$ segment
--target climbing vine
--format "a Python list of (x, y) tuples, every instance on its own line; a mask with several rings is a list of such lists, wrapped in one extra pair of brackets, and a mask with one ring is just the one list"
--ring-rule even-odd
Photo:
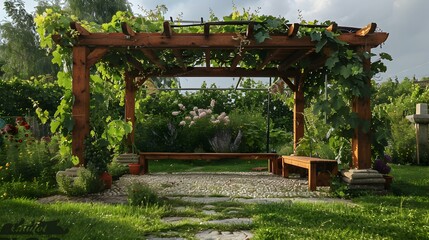
[[(370, 96), (370, 86), (367, 82), (373, 75), (386, 70), (382, 60), (391, 60), (390, 56), (385, 53), (380, 54), (378, 59), (372, 63), (370, 71), (364, 71), (362, 61), (375, 55), (360, 49), (352, 49), (344, 42), (337, 39), (339, 33), (330, 31), (325, 27), (331, 25), (331, 21), (320, 22), (316, 21), (308, 22), (302, 21), (296, 37), (309, 36), (316, 44), (315, 50), (328, 56), (324, 67), (308, 72), (310, 62), (302, 61), (295, 63), (292, 67), (301, 72), (305, 77), (305, 86), (306, 99), (310, 100), (318, 96), (319, 101), (314, 102), (314, 112), (326, 114), (327, 123), (334, 123), (342, 131), (360, 126), (369, 131), (369, 123), (361, 120), (351, 112), (350, 103), (350, 96), (365, 97)], [(54, 57), (53, 62), (61, 66), (65, 70), (58, 74), (58, 84), (66, 89), (66, 94), (54, 116), (52, 131), (60, 131), (67, 132), (71, 117), (70, 111), (72, 99), (71, 88), (71, 50), (78, 32), (71, 30), (69, 24), (73, 21), (77, 21), (86, 29), (91, 32), (122, 32), (121, 23), (125, 22), (136, 32), (162, 32), (167, 9), (163, 4), (152, 10), (145, 11), (143, 15), (134, 16), (127, 12), (117, 12), (110, 22), (99, 25), (91, 22), (81, 21), (58, 8), (48, 9), (42, 14), (36, 16), (35, 20), (41, 41), (41, 46), (49, 50)], [(124, 82), (122, 76), (125, 70), (133, 68), (128, 61), (129, 55), (140, 53), (120, 52), (108, 53), (96, 66), (96, 71), (91, 73), (91, 93), (100, 94), (104, 97), (103, 104), (109, 104), (117, 98), (123, 106)], [(259, 14), (245, 9), (241, 11), (234, 7), (232, 13), (219, 19), (211, 11), (209, 21), (252, 21), (254, 25), (253, 39), (258, 43), (265, 42), (271, 35), (286, 34), (289, 30), (289, 21), (285, 18)], [(247, 25), (215, 25), (210, 28), (210, 33), (236, 33), (236, 39), (243, 46), (251, 39), (247, 39), (245, 35)], [(253, 68), (262, 62), (267, 53), (261, 50), (244, 50), (240, 65), (244, 68)], [(185, 64), (199, 65), (205, 62), (203, 50), (186, 50), (182, 53)], [(233, 60), (231, 54), (219, 50), (212, 53), (211, 62), (212, 66), (230, 66)], [(168, 67), (180, 65), (170, 50), (164, 50), (156, 53), (158, 58)], [(157, 68), (144, 54), (134, 56), (147, 72)], [(204, 26), (191, 26), (187, 27), (174, 28), (177, 33), (204, 33)], [(329, 83), (328, 97), (324, 99), (319, 98), (324, 85), (326, 75)], [(108, 125), (112, 126), (114, 121), (119, 119), (120, 115), (115, 116), (106, 116), (106, 130)], [(265, 67), (276, 67), (281, 63), (274, 61)], [(241, 54), (242, 48), (235, 50)], [(111, 139), (120, 139), (113, 136)], [(121, 133), (128, 131), (117, 131)]]

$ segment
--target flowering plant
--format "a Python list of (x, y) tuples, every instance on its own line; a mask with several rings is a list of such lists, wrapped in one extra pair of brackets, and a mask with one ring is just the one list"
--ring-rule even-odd
[(384, 174), (389, 174), (391, 170), (391, 167), (387, 164), (393, 161), (392, 160), (390, 156), (386, 154), (380, 158), (375, 159), (374, 163), (373, 164), (373, 169), (378, 171), (379, 173)]
[(195, 107), (190, 111), (189, 110), (189, 115), (186, 114), (186, 107), (182, 104), (178, 104), (179, 110), (180, 111), (173, 111), (172, 114), (173, 116), (177, 116), (185, 114), (185, 116), (183, 120), (179, 123), (180, 126), (184, 126), (188, 125), (190, 127), (194, 125), (200, 119), (209, 118), (211, 123), (215, 124), (219, 124), (222, 123), (226, 125), (230, 122), (229, 118), (225, 112), (220, 113), (222, 114), (217, 115), (213, 114), (213, 109), (216, 103), (216, 102), (213, 98), (210, 103), (210, 106), (206, 109)]

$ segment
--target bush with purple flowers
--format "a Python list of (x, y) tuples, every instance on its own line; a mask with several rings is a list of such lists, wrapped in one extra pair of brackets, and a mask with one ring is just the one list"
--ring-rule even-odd
[(393, 161), (389, 155), (385, 155), (380, 158), (378, 158), (374, 161), (373, 165), (373, 169), (378, 171), (379, 173), (384, 174), (389, 174), (391, 170), (391, 167), (387, 164)]

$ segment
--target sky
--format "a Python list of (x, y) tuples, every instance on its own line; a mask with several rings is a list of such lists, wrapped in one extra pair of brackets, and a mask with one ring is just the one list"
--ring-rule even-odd
[[(415, 78), (429, 77), (429, 26), (428, 22), (429, 14), (429, 1), (425, 0), (307, 0), (187, 0), (130, 0), (134, 14), (141, 14), (143, 9), (154, 9), (156, 5), (165, 4), (168, 9), (166, 16), (174, 19), (180, 15), (185, 20), (194, 20), (207, 19), (211, 10), (219, 17), (230, 14), (234, 5), (239, 9), (249, 9), (253, 12), (257, 11), (261, 14), (286, 17), (291, 23), (298, 22), (299, 11), (304, 19), (310, 21), (316, 19), (322, 21), (329, 20), (334, 21), (341, 26), (363, 27), (372, 22), (376, 22), (379, 30), (390, 33), (387, 41), (381, 46), (373, 50), (374, 53), (385, 52), (390, 54), (393, 58), (393, 62), (386, 62), (387, 72), (374, 77), (378, 82), (390, 78), (397, 78), (401, 81), (404, 77)], [(182, 87), (198, 87), (201, 80), (195, 81), (188, 79), (182, 79)], [(24, 0), (27, 11), (32, 12), (37, 2), (32, 0)], [(6, 18), (3, 7), (0, 11), (0, 22)], [(230, 85), (235, 84), (229, 80), (225, 80)], [(2, 7), (5, 0), (0, 0)]]

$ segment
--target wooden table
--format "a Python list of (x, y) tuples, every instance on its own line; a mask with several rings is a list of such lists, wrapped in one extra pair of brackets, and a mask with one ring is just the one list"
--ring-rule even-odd
[(230, 159), (268, 159), (270, 162), (270, 168), (273, 173), (279, 173), (277, 166), (279, 156), (275, 153), (185, 153), (163, 152), (140, 152), (139, 155), (140, 155), (139, 162), (142, 167), (142, 174), (148, 173), (148, 160), (174, 159), (177, 160), (207, 160)]
[(308, 171), (308, 187), (310, 191), (315, 191), (317, 186), (325, 186), (330, 184), (331, 176), (336, 175), (338, 171), (337, 160), (323, 159), (311, 157), (299, 156), (282, 156), (282, 173), (283, 177), (289, 177), (290, 170), (291, 166), (307, 169)]

